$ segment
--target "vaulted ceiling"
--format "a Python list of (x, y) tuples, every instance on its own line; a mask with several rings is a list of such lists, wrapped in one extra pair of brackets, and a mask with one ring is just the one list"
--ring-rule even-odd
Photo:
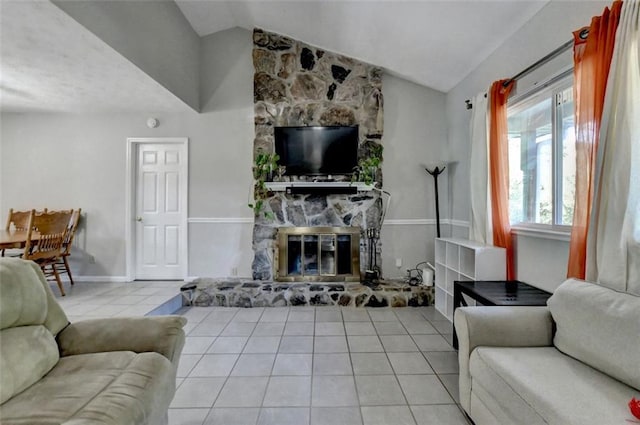
[(178, 111), (187, 109), (182, 101), (49, 1), (2, 1), (0, 5), (0, 98), (2, 111), (23, 112), (37, 111), (54, 112), (74, 112), (152, 110), (160, 104), (164, 110)]
[(250, 29), (257, 27), (285, 35), (328, 50), (344, 54), (384, 68), (387, 71), (422, 85), (446, 92), (450, 90), (543, 7), (549, 0), (510, 0), (490, 1), (482, 0), (360, 1), (218, 1), (176, 0), (177, 4), (198, 34), (203, 36), (236, 26)]
[[(250, 29), (257, 27), (286, 35), (301, 41), (382, 67), (388, 72), (419, 84), (445, 92), (450, 90), (543, 7), (550, 0), (506, 0), (340, 1), (299, 0), (295, 1), (258, 1), (176, 0), (177, 5), (198, 35), (204, 36), (235, 27)], [(49, 1), (35, 0), (10, 1), (2, 0), (0, 4), (1, 49), (0, 54), (0, 94), (3, 111), (63, 111), (67, 112), (102, 111), (155, 110), (160, 105), (166, 111), (181, 111), (189, 109), (181, 100)]]

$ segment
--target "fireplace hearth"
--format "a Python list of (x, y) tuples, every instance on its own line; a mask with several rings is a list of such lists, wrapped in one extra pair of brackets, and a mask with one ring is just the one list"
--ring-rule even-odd
[(345, 308), (360, 307), (412, 307), (433, 305), (433, 287), (421, 286), (412, 286), (405, 282), (391, 281), (379, 281), (375, 287), (365, 286), (357, 282), (280, 282), (234, 278), (221, 279), (207, 278), (200, 278), (182, 288), (183, 305), (233, 307), (247, 308), (256, 307), (284, 307), (289, 306), (293, 308), (315, 307), (319, 308), (328, 307), (332, 308), (341, 307)]

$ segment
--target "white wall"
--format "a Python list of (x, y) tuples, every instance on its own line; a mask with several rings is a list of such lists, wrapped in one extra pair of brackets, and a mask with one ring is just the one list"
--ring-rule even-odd
[[(511, 77), (572, 38), (572, 31), (589, 24), (592, 16), (601, 14), (604, 7), (610, 5), (610, 2), (589, 1), (584, 2), (568, 1), (551, 1), (545, 7), (452, 90), (447, 94), (446, 109), (449, 142), (452, 159), (458, 162), (451, 168), (449, 193), (453, 218), (459, 220), (468, 220), (470, 211), (469, 176), (469, 157), (470, 153), (469, 126), (471, 111), (466, 109), (464, 101), (487, 89), (492, 82), (499, 79)], [(568, 245), (566, 241), (536, 239), (526, 236), (517, 236), (516, 272), (519, 279), (543, 288), (553, 289), (565, 279), (568, 253)], [(528, 78), (527, 85), (571, 64), (571, 54), (565, 54), (561, 58)]]
[[(127, 137), (189, 137), (189, 276), (230, 276), (234, 267), (240, 276), (251, 276), (253, 213), (246, 205), (250, 188), (253, 138), (253, 77), (251, 32), (236, 28), (203, 38), (201, 42), (201, 112), (167, 113), (158, 112), (107, 114), (81, 114), (5, 113), (1, 115), (0, 144), (0, 220), (6, 220), (6, 208), (83, 208), (87, 220), (77, 237), (72, 266), (77, 276), (103, 276), (120, 277), (125, 275), (125, 255), (124, 250), (126, 141)], [(445, 94), (385, 74), (383, 84), (385, 100), (384, 169), (385, 188), (394, 196), (387, 216), (391, 224), (383, 228), (383, 266), (387, 276), (396, 276), (421, 261), (433, 258), (434, 224), (426, 224), (434, 219), (432, 179), (422, 167), (446, 148)], [(442, 216), (447, 218), (446, 181), (443, 177), (440, 187)], [(146, 119), (152, 116), (159, 119), (161, 125), (154, 130), (146, 127)], [(403, 258), (402, 271), (395, 268), (395, 258)]]
[[(447, 137), (445, 110), (445, 94), (387, 74), (383, 78), (384, 110), (385, 125), (383, 139), (384, 152), (383, 171), (383, 188), (392, 194), (391, 202), (382, 231), (383, 272), (385, 277), (400, 276), (420, 262), (434, 259), (435, 215), (433, 178), (425, 172), (425, 166), (446, 157)], [(441, 219), (449, 217), (447, 206), (447, 174), (439, 176), (440, 212)], [(402, 267), (398, 269), (395, 265), (396, 258), (402, 259)], [(446, 226), (442, 226), (443, 237), (447, 231)]]
[[(251, 49), (251, 32), (235, 29), (202, 40), (202, 54), (207, 57), (214, 57), (216, 61), (205, 61), (201, 70), (208, 80), (204, 111), (200, 114), (188, 111), (180, 114), (156, 112), (89, 115), (85, 114), (2, 114), (0, 176), (2, 183), (0, 204), (5, 208), (82, 208), (86, 213), (86, 223), (77, 238), (78, 251), (72, 257), (77, 276), (123, 276), (125, 272), (125, 256), (124, 252), (126, 139), (130, 137), (189, 137), (189, 218), (199, 218), (189, 224), (190, 275), (229, 276), (231, 267), (238, 267), (240, 274), (250, 275), (251, 247), (252, 211), (245, 205), (250, 186), (253, 136), (253, 99)], [(161, 125), (154, 130), (146, 127), (146, 119), (151, 116), (158, 118)], [(7, 213), (3, 208), (0, 214), (5, 221)], [(95, 257), (95, 264), (91, 263), (90, 256)]]

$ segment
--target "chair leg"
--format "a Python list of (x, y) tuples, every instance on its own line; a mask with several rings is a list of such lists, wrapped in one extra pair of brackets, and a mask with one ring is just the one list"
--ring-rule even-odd
[(63, 256), (62, 258), (63, 258), (65, 268), (70, 280), (70, 284), (73, 285), (74, 285), (74, 283), (70, 268), (67, 258), (67, 256)]
[(64, 296), (66, 295), (64, 290), (63, 285), (57, 270), (55, 266), (53, 265), (51, 265), (56, 281), (60, 290), (62, 296)]

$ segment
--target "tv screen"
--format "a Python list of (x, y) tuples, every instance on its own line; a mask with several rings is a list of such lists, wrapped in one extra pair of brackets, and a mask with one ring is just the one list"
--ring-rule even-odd
[(279, 164), (285, 166), (287, 175), (315, 175), (352, 174), (357, 164), (358, 142), (358, 126), (329, 126), (327, 127), (274, 127), (274, 133), (276, 154), (280, 156)]

